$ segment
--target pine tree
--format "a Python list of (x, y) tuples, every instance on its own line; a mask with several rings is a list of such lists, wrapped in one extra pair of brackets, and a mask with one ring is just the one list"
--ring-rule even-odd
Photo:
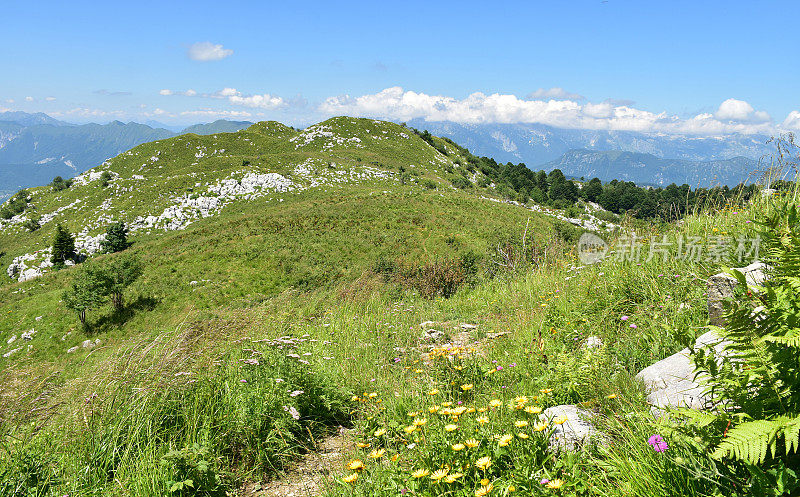
[(53, 263), (56, 268), (63, 268), (66, 260), (74, 260), (77, 256), (75, 249), (74, 238), (70, 232), (68, 231), (59, 223), (56, 227), (56, 231), (53, 242), (51, 262)]
[(119, 222), (113, 223), (107, 227), (105, 240), (101, 241), (101, 248), (103, 252), (112, 253), (122, 251), (129, 247), (131, 245), (127, 240), (127, 228), (123, 221)]

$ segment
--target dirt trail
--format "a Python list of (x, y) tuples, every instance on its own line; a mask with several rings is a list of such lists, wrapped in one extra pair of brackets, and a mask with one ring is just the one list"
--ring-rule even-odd
[(357, 450), (352, 435), (352, 430), (339, 427), (338, 432), (327, 437), (320, 441), (315, 451), (308, 453), (279, 479), (271, 481), (265, 484), (259, 483), (248, 483), (242, 489), (241, 495), (245, 497), (314, 497), (320, 495), (327, 487), (333, 483), (333, 475), (344, 468), (351, 455)]

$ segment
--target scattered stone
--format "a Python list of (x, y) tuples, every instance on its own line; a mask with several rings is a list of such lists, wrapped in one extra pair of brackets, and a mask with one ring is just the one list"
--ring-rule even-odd
[(4, 358), (7, 358), (21, 350), (21, 348), (15, 348), (17, 349), (13, 349), (4, 354), (3, 355)]
[(465, 323), (461, 323), (460, 328), (463, 330), (473, 330), (478, 328), (478, 325)]
[(35, 321), (41, 321), (41, 320), (43, 317), (44, 316), (39, 316), (35, 318)]
[(7, 340), (7, 344), (11, 344), (12, 343), (17, 339), (17, 335), (14, 335)]
[(435, 322), (431, 321), (425, 321), (421, 323), (420, 324), (419, 326), (424, 329), (425, 328), (431, 327), (436, 324)]
[(581, 446), (594, 440), (603, 439), (602, 434), (588, 421), (593, 416), (590, 412), (573, 405), (558, 405), (546, 409), (539, 417), (543, 420), (551, 420), (564, 416), (567, 420), (562, 424), (554, 424), (554, 429), (549, 442), (551, 449), (557, 449), (576, 450)]
[(67, 353), (72, 353), (76, 352), (79, 348), (78, 346), (75, 346), (68, 349), (67, 348)]
[(428, 329), (423, 332), (421, 339), (424, 340), (429, 340), (435, 342), (440, 342), (446, 339), (446, 334), (441, 331), (433, 329)]
[[(709, 323), (713, 325), (720, 326), (724, 325), (724, 321), (722, 317), (724, 310), (723, 303), (725, 299), (733, 297), (735, 288), (739, 282), (734, 277), (726, 273), (719, 273), (710, 277), (707, 283), (708, 293), (707, 301), (708, 305)], [(757, 261), (743, 268), (734, 268), (744, 274), (748, 285), (753, 285), (757, 286), (762, 285), (766, 278), (766, 274), (767, 266), (763, 263)]]
[(585, 348), (590, 349), (599, 348), (603, 346), (603, 342), (601, 338), (597, 336), (591, 336), (586, 339), (585, 346)]
[(34, 334), (36, 333), (35, 329), (31, 329), (21, 334), (21, 338), (27, 341), (33, 340), (32, 339)]
[(189, 283), (190, 286), (195, 286), (199, 284), (199, 282), (195, 280), (194, 280), (190, 282)]

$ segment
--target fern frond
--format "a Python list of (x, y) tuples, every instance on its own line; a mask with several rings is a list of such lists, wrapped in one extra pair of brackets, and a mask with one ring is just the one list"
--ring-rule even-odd
[(730, 457), (748, 462), (752, 464), (761, 464), (766, 458), (769, 453), (773, 458), (776, 453), (779, 437), (783, 437), (786, 442), (786, 454), (796, 451), (800, 442), (800, 416), (791, 417), (787, 416), (781, 416), (775, 419), (750, 421), (738, 425), (729, 431), (726, 438), (720, 443), (711, 456), (718, 459)]
[(703, 428), (713, 423), (719, 419), (716, 415), (696, 409), (686, 408), (678, 408), (671, 411), (682, 416), (693, 422), (694, 425), (700, 428)]

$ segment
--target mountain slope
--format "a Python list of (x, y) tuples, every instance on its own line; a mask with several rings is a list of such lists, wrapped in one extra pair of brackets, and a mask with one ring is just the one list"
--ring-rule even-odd
[(597, 177), (604, 181), (618, 180), (631, 181), (640, 185), (666, 186), (672, 183), (681, 184), (688, 184), (693, 187), (701, 185), (707, 186), (722, 185), (734, 186), (744, 181), (751, 183), (760, 179), (756, 171), (760, 168), (757, 161), (743, 157), (736, 157), (724, 160), (706, 161), (695, 161), (675, 159), (665, 159), (649, 154), (631, 152), (611, 151), (571, 150), (558, 159), (547, 163), (542, 166), (547, 172), (559, 168), (566, 176), (592, 178)]
[(199, 124), (195, 124), (184, 129), (179, 133), (182, 134), (191, 133), (205, 135), (217, 133), (225, 133), (238, 131), (247, 128), (254, 123), (247, 121), (238, 121), (218, 120), (211, 123)]

